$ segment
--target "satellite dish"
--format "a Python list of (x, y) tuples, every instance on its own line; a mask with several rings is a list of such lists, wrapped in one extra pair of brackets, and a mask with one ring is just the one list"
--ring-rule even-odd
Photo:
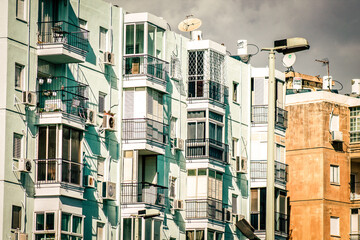
[(295, 53), (289, 53), (285, 55), (284, 54), (283, 61), (283, 66), (289, 68), (294, 64), (296, 60), (296, 56)]
[(200, 19), (194, 18), (193, 19), (192, 15), (188, 15), (186, 19), (179, 23), (178, 28), (180, 31), (185, 32), (189, 32), (193, 31), (197, 29), (201, 26), (202, 23)]

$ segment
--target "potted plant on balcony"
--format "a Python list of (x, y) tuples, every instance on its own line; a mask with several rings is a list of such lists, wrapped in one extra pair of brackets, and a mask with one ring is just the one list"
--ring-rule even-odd
[(105, 115), (114, 116), (115, 114), (110, 111), (111, 110), (107, 111), (105, 111), (105, 109), (103, 114)]

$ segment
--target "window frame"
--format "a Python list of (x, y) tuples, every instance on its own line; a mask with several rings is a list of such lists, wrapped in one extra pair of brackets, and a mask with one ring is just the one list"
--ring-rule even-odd
[[(22, 154), (23, 146), (22, 147), (23, 140), (23, 135), (17, 133), (13, 133), (13, 159), (19, 160), (22, 158), (23, 152)], [(20, 142), (15, 142), (18, 141)], [(17, 149), (18, 148), (20, 149)]]
[[(15, 74), (14, 85), (15, 89), (23, 90), (22, 89), (24, 84), (25, 72), (25, 65), (21, 64), (16, 62), (15, 65)], [(18, 68), (19, 70), (19, 77), (18, 74)]]
[[(109, 36), (108, 38), (109, 30), (107, 28), (100, 26), (99, 29), (99, 51), (102, 52), (106, 52), (108, 49), (108, 40)], [(105, 39), (102, 39), (102, 36), (105, 36)], [(103, 45), (104, 43), (104, 47)]]
[[(336, 216), (330, 216), (330, 236), (340, 237), (340, 218)], [(336, 226), (333, 226), (333, 224), (337, 224), (337, 228), (338, 229), (334, 229)], [(334, 222), (335, 221), (337, 222)]]
[[(33, 228), (34, 230), (33, 232), (36, 240), (36, 235), (45, 234), (43, 235), (50, 234), (54, 234), (54, 235), (56, 239), (57, 234), (57, 230), (58, 222), (57, 216), (58, 216), (56, 211), (38, 211), (34, 212), (34, 224)], [(47, 223), (47, 214), (54, 214), (54, 229), (46, 229)], [(43, 224), (43, 229), (38, 230), (37, 227), (37, 216), (40, 214), (44, 215)]]
[(239, 98), (238, 94), (239, 86), (238, 88), (239, 84), (238, 82), (233, 82), (233, 92), (232, 99), (234, 103), (238, 103), (239, 102)]
[(331, 164), (330, 165), (330, 184), (333, 185), (340, 185), (340, 167), (339, 165)]
[[(21, 229), (22, 225), (22, 207), (20, 206), (12, 205), (11, 223), (11, 229)], [(15, 213), (14, 209), (18, 209), (20, 211), (16, 212), (18, 213), (18, 219), (17, 219), (19, 226), (14, 226), (15, 214)]]
[(24, 4), (23, 2), (23, 16), (20, 16), (19, 13), (19, 1), (22, 1), (20, 0), (16, 0), (16, 1), (15, 5), (16, 4), (15, 8), (16, 12), (15, 10), (16, 19), (22, 21), (27, 22), (27, 0), (23, 0)]
[[(59, 226), (60, 231), (59, 236), (60, 234), (60, 239), (63, 234), (71, 237), (75, 237), (83, 239), (84, 229), (84, 216), (82, 215), (71, 213), (63, 211), (61, 211), (60, 214), (60, 228)], [(63, 214), (70, 215), (70, 231), (68, 231), (62, 230), (62, 218)], [(73, 231), (74, 223), (74, 217), (80, 218), (81, 220), (81, 232), (80, 234)]]
[[(99, 91), (98, 100), (98, 112), (99, 114), (103, 114), (106, 110), (106, 98), (107, 94), (103, 92)], [(101, 103), (102, 100), (102, 105)]]

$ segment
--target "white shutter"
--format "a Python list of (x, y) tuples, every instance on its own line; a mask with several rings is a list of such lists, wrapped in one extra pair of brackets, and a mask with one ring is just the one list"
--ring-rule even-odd
[(146, 93), (145, 88), (141, 87), (142, 88), (136, 88), (135, 91), (134, 96), (134, 100), (133, 117), (136, 118), (145, 118), (146, 116), (146, 105), (144, 104), (146, 100)]
[(196, 197), (196, 176), (188, 176), (187, 179), (187, 196), (188, 198), (192, 198)]
[(283, 104), (283, 83), (281, 81), (277, 81), (277, 107), (283, 108), (284, 107)]
[(339, 218), (337, 217), (331, 217), (330, 220), (330, 235), (333, 236), (340, 236), (339, 225)]
[(151, 118), (153, 114), (153, 100), (152, 91), (149, 87), (147, 90), (147, 111), (148, 115), (151, 115), (151, 117), (149, 116)]
[(255, 105), (264, 105), (264, 78), (254, 78), (254, 83), (255, 101)]
[(331, 120), (330, 125), (331, 123), (330, 127), (330, 131), (339, 131), (339, 115), (330, 115)]
[(125, 105), (123, 109), (124, 109), (123, 115), (124, 117), (124, 119), (132, 119), (134, 116), (134, 89), (125, 89), (124, 92), (124, 101)]
[(351, 217), (351, 233), (357, 233), (359, 228), (359, 215), (357, 214), (352, 214)]
[(124, 182), (130, 182), (134, 179), (132, 177), (133, 169), (133, 158), (124, 158), (123, 178)]
[(207, 184), (207, 176), (205, 175), (201, 176), (198, 176), (197, 179), (197, 197), (201, 198), (202, 197), (207, 197), (208, 195), (206, 186)]

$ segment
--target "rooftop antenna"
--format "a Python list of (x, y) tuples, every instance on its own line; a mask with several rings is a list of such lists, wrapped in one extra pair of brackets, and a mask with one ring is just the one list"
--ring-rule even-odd
[(327, 68), (327, 76), (330, 77), (329, 63), (329, 59), (327, 58), (326, 58), (319, 60), (317, 59), (314, 61), (322, 63), (324, 67), (326, 64)]
[(185, 19), (179, 23), (178, 28), (180, 31), (185, 32), (190, 32), (190, 36), (191, 34), (191, 32), (197, 29), (201, 26), (202, 22), (201, 20), (193, 17), (193, 15), (187, 15)]

